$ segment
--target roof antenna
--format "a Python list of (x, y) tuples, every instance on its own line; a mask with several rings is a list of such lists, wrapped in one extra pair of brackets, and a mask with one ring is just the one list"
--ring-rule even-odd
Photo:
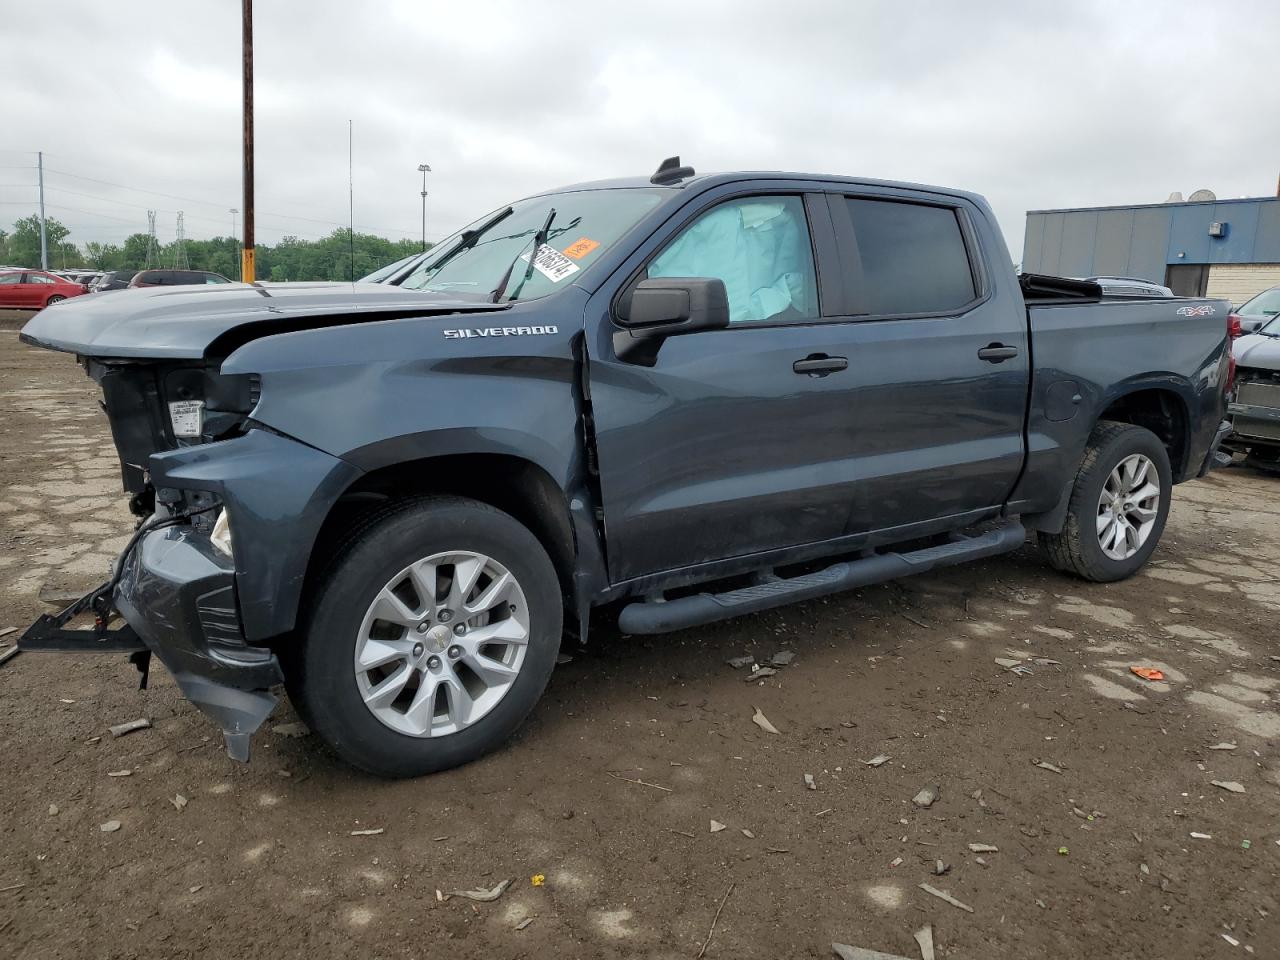
[(667, 185), (695, 175), (695, 169), (689, 166), (681, 166), (679, 156), (673, 156), (662, 161), (656, 171), (650, 178), (650, 182), (656, 185)]

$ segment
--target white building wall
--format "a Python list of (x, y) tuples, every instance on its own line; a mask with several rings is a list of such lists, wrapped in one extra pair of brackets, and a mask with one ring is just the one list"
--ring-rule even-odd
[(1207, 297), (1228, 299), (1235, 306), (1239, 306), (1263, 290), (1275, 286), (1280, 286), (1280, 263), (1266, 264), (1210, 264), (1207, 282)]

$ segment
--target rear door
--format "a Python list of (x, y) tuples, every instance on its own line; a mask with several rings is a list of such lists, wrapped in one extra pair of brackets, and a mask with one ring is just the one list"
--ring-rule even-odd
[(24, 304), (24, 295), (23, 274), (19, 272), (0, 274), (0, 307), (21, 308)]
[(1009, 274), (986, 269), (983, 256), (1007, 256), (996, 238), (984, 254), (979, 238), (995, 237), (984, 210), (962, 198), (889, 188), (828, 193), (839, 250), (848, 308), (850, 379), (857, 384), (849, 427), (856, 477), (847, 533), (894, 530), (905, 537), (989, 514), (1005, 502), (1024, 463), (1023, 430), (1029, 380), (1029, 358), (1025, 312), (1019, 291), (997, 289), (995, 279)]

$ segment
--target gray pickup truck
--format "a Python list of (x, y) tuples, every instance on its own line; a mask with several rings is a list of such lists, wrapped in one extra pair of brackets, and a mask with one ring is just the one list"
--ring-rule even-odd
[(288, 284), (138, 291), (71, 302), (40, 313), (22, 331), (24, 342), (76, 354), (100, 387), (138, 528), (104, 585), (24, 633), (23, 649), (128, 651), (144, 674), (156, 654), (189, 698), (222, 725), (230, 755), (247, 760), (250, 735), (272, 710), (282, 681), (302, 718), (345, 760), (375, 774), (409, 777), (463, 763), (504, 742), (543, 693), (566, 631), (585, 640), (593, 610), (612, 605), (624, 633), (666, 632), (1021, 548), (1032, 530), (1053, 567), (1099, 582), (1131, 576), (1157, 548), (1175, 484), (1206, 472), (1221, 436), (1230, 368), (1225, 301), (1108, 299), (1093, 282), (1016, 275), (988, 204), (974, 194), (920, 185), (772, 172), (699, 176), (673, 158), (652, 176), (571, 186), (506, 205), (440, 243), (393, 284)]

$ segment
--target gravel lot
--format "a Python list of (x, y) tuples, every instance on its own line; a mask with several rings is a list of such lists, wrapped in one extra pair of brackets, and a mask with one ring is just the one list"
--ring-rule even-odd
[[(270, 729), (296, 720), (286, 700), (256, 739), (251, 765), (228, 761), (218, 733), (158, 667), (144, 693), (125, 657), (22, 654), (0, 666), (0, 952), (13, 958), (144, 957), (695, 957), (716, 921), (705, 957), (829, 957), (832, 940), (916, 958), (915, 930), (930, 922), (940, 958), (1280, 956), (1280, 629), (1280, 480), (1236, 466), (1178, 488), (1163, 544), (1144, 574), (1120, 585), (1094, 586), (1055, 574), (1032, 546), (1006, 557), (658, 639), (623, 638), (607, 625), (558, 672), (531, 721), (507, 748), (466, 768), (414, 782), (377, 782), (338, 765), (311, 736), (289, 737)], [(94, 586), (132, 528), (95, 389), (69, 357), (23, 347), (12, 330), (0, 332), (0, 627), (23, 627), (48, 607), (38, 596)], [(763, 661), (783, 649), (796, 659), (757, 682), (725, 660), (748, 653)], [(440, 895), (514, 881), (495, 903)], [(108, 725), (147, 716), (152, 728), (113, 741)], [(970, 914), (919, 889), (924, 882), (971, 906)], [(1165, 683), (1132, 676), (1132, 665), (1162, 668)], [(911, 798), (932, 785), (941, 797), (926, 810)], [(781, 733), (769, 734), (751, 722), (758, 707)], [(1031, 674), (1010, 673), (996, 658), (1023, 661)]]

